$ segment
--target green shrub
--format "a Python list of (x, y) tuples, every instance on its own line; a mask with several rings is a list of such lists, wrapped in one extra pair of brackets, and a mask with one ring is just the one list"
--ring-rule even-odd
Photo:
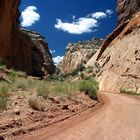
[(8, 78), (10, 81), (15, 82), (17, 77), (18, 76), (16, 71), (12, 69), (9, 69), (11, 70), (7, 70), (9, 71)]
[(120, 93), (123, 93), (131, 95), (140, 95), (140, 94), (137, 93), (130, 89), (120, 88)]
[(44, 111), (45, 109), (45, 105), (39, 98), (35, 97), (31, 97), (28, 99), (28, 103), (30, 107), (38, 111)]
[(29, 89), (27, 88), (31, 88), (30, 87), (28, 79), (20, 79), (22, 78), (18, 79), (17, 83), (15, 84), (17, 84), (17, 88), (24, 90)]
[(70, 75), (72, 76), (76, 76), (78, 74), (79, 70), (77, 69), (76, 69), (72, 71)]
[(2, 111), (6, 109), (7, 105), (7, 98), (5, 97), (0, 97), (0, 111)]
[(57, 75), (55, 74), (51, 76), (50, 74), (45, 80), (48, 81), (64, 81), (66, 77), (65, 76), (64, 74)]
[(73, 92), (73, 90), (77, 89), (76, 88), (76, 84), (74, 85), (73, 83), (65, 82), (67, 81), (63, 82), (60, 82), (53, 87), (53, 92), (57, 93), (70, 94), (68, 93)]
[(120, 88), (120, 93), (125, 93), (126, 92), (124, 88)]
[(73, 95), (71, 94), (78, 90), (78, 84), (76, 83), (71, 83), (64, 81), (66, 82), (59, 82), (53, 86), (51, 90), (52, 94), (59, 96), (60, 98), (71, 99)]
[(0, 110), (5, 110), (7, 106), (7, 101), (9, 89), (7, 84), (5, 83), (3, 83), (0, 87)]
[(8, 96), (9, 89), (7, 84), (6, 83), (2, 83), (0, 87), (0, 91), (1, 95)]
[(41, 96), (46, 99), (47, 97), (48, 99), (49, 89), (47, 83), (48, 82), (42, 81), (41, 81), (38, 86), (37, 89), (37, 95), (40, 96)]
[(91, 73), (93, 72), (93, 67), (90, 66), (86, 68), (86, 72)]
[(81, 92), (85, 92), (85, 94), (87, 94), (90, 98), (95, 99), (97, 99), (97, 93), (99, 89), (99, 86), (97, 81), (93, 80), (84, 80), (80, 82), (79, 85), (79, 89)]
[(37, 85), (39, 81), (40, 80), (34, 80), (30, 78), (26, 79), (28, 80), (28, 83), (29, 87), (34, 89)]
[(66, 85), (60, 84), (59, 84), (57, 85), (53, 88), (53, 91), (56, 93), (66, 93), (67, 89)]

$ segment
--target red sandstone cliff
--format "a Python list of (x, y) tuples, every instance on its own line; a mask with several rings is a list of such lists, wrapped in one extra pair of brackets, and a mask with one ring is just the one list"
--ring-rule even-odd
[(80, 43), (80, 41), (76, 43), (70, 43), (68, 44), (66, 52), (63, 60), (60, 65), (61, 68), (64, 73), (70, 73), (74, 70), (78, 70), (82, 68), (82, 67), (86, 65), (89, 60), (97, 51), (102, 42), (102, 40), (98, 38), (93, 38), (92, 40), (82, 41)]
[(119, 91), (120, 88), (124, 88), (133, 90), (135, 92), (140, 93), (140, 40), (140, 1), (138, 0), (118, 0), (117, 5), (118, 21), (118, 25), (116, 29), (108, 36), (107, 37), (101, 46), (100, 50), (98, 53), (98, 55), (92, 58), (92, 62), (93, 64), (97, 60), (101, 68), (101, 70), (99, 74), (98, 75), (98, 79), (100, 82), (100, 90), (111, 91)]
[[(54, 67), (52, 60), (51, 55), (49, 51), (47, 43), (42, 42), (38, 41), (38, 43), (42, 44), (42, 47), (44, 47), (44, 53), (42, 53), (41, 49), (36, 47), (30, 36), (28, 36), (25, 32), (21, 32), (19, 26), (19, 18), (20, 14), (18, 8), (20, 1), (18, 0), (1, 0), (0, 3), (0, 55), (1, 61), (3, 61), (9, 68), (13, 68), (27, 72), (27, 74), (35, 76), (43, 76), (44, 72), (42, 70), (43, 68), (48, 71), (49, 75), (53, 73), (55, 68)], [(45, 56), (47, 56), (47, 58), (45, 61)], [(43, 65), (46, 64), (47, 62), (47, 65)]]

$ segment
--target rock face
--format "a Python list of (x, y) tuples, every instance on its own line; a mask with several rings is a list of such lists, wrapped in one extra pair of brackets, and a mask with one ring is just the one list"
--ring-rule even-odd
[(140, 10), (140, 0), (118, 0), (117, 3), (117, 11), (116, 9), (118, 16), (118, 23), (119, 25), (124, 23), (126, 21), (132, 18), (135, 14), (136, 13)]
[(118, 0), (118, 5), (117, 10), (119, 18), (118, 21), (118, 25), (116, 29), (108, 36), (101, 46), (100, 50), (94, 58), (92, 58), (93, 62), (98, 61), (99, 66), (100, 65), (101, 69), (100, 73), (98, 75), (98, 79), (100, 82), (100, 90), (105, 91), (113, 91), (117, 92), (122, 88), (130, 89), (134, 91), (135, 92), (140, 93), (140, 40), (140, 12), (138, 12), (140, 9), (139, 0)]
[(45, 72), (49, 74), (53, 74), (55, 72), (55, 68), (52, 58), (52, 56), (48, 47), (48, 43), (46, 43), (44, 37), (42, 37), (39, 33), (25, 29), (21, 29), (21, 32), (28, 36), (29, 37), (31, 42), (32, 42), (31, 50), (32, 56), (31, 54), (32, 58), (32, 63), (33, 69), (32, 74), (38, 76), (42, 73), (42, 75), (44, 75), (44, 71)]
[(86, 65), (86, 64), (89, 60), (97, 51), (97, 50), (101, 44), (102, 42), (102, 40), (96, 38), (92, 38), (94, 39), (86, 41), (75, 43), (69, 43), (66, 50), (66, 53), (63, 60), (60, 65), (61, 68), (64, 73), (69, 73), (76, 69), (82, 69), (80, 68)]
[[(19, 18), (20, 14), (18, 8), (20, 1), (18, 0), (1, 0), (0, 3), (0, 55), (1, 61), (2, 61), (6, 64), (8, 68), (13, 68), (24, 71), (28, 74), (30, 75), (37, 76), (43, 76), (45, 72), (41, 71), (44, 66), (46, 70), (49, 63), (50, 65), (51, 63), (48, 73), (50, 73), (50, 74), (54, 72), (54, 66), (52, 62), (51, 56), (46, 43), (39, 41), (36, 41), (33, 39), (28, 35), (24, 32), (20, 32), (19, 22)], [(38, 48), (35, 44), (35, 42), (37, 42), (38, 46)], [(42, 49), (43, 46), (44, 45), (44, 49)], [(40, 49), (39, 46), (42, 46)]]

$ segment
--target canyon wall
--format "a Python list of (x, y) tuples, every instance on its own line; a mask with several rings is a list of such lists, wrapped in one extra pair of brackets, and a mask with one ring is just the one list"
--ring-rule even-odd
[(38, 44), (40, 44), (44, 49), (43, 54), (40, 47), (36, 47), (35, 43), (34, 43), (32, 38), (25, 32), (20, 31), (20, 25), (19, 21), (20, 13), (18, 9), (20, 2), (19, 0), (1, 0), (0, 3), (0, 54), (1, 62), (7, 65), (8, 68), (12, 68), (23, 71), (30, 75), (43, 77), (42, 76), (44, 75), (44, 71), (41, 69), (44, 69), (48, 71), (46, 72), (50, 74), (54, 73), (55, 68), (52, 61), (51, 55), (48, 48), (48, 44), (43, 41), (43, 43), (39, 40), (38, 39)]
[(135, 92), (140, 93), (140, 40), (140, 1), (138, 0), (118, 0), (117, 5), (118, 20), (118, 24), (115, 30), (106, 38), (101, 46), (99, 51), (97, 55), (93, 58), (92, 59), (94, 64), (97, 61), (101, 68), (100, 74), (99, 72), (98, 74), (98, 79), (100, 83), (100, 90), (103, 91), (111, 91), (116, 92), (120, 91), (120, 88), (123, 88), (132, 90)]
[(84, 41), (80, 41), (76, 43), (70, 43), (68, 44), (64, 58), (60, 65), (61, 68), (64, 73), (70, 73), (74, 70), (79, 70), (83, 67), (86, 66), (86, 65), (89, 60), (97, 51), (102, 42), (102, 40), (98, 38), (99, 39), (95, 38), (91, 39), (93, 40)]

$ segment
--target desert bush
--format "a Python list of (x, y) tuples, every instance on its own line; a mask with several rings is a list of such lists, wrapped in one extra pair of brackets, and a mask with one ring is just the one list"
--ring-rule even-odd
[(28, 79), (25, 79), (21, 78), (19, 79), (18, 79), (16, 84), (17, 88), (24, 90), (29, 89), (27, 88), (31, 88), (30, 87)]
[(70, 75), (73, 76), (79, 75), (78, 74), (79, 70), (77, 69), (76, 69), (72, 71)]
[(8, 77), (10, 81), (15, 82), (17, 77), (17, 72), (15, 70), (11, 69), (7, 71), (9, 71)]
[(66, 82), (59, 82), (55, 85), (54, 86), (51, 91), (53, 95), (55, 95), (60, 96), (58, 97), (65, 99), (63, 100), (68, 99), (72, 99), (73, 96), (74, 98), (74, 94), (73, 93), (78, 90), (78, 83), (72, 83), (68, 82), (64, 81)]
[(6, 109), (7, 105), (7, 98), (5, 97), (0, 97), (0, 111), (2, 111)]
[(45, 80), (48, 81), (64, 81), (66, 78), (67, 77), (63, 74), (57, 75), (55, 74), (51, 76), (50, 74)]
[(76, 84), (68, 82), (64, 81), (66, 82), (58, 82), (53, 88), (53, 92), (58, 93), (69, 94), (70, 92), (74, 92), (72, 91), (77, 89)]
[(49, 85), (48, 87), (47, 82), (43, 81), (40, 81), (40, 83), (38, 83), (37, 90), (37, 95), (40, 96), (41, 96), (46, 99), (47, 97), (48, 99), (49, 89)]
[(99, 89), (99, 87), (98, 82), (92, 79), (93, 80), (84, 80), (79, 83), (79, 89), (81, 92), (85, 92), (85, 94), (87, 94), (90, 98), (95, 99), (97, 99), (97, 93)]
[(3, 82), (4, 83), (1, 83), (0, 89), (0, 93), (5, 96), (9, 95), (8, 94), (9, 89), (7, 83)]
[(9, 89), (7, 84), (6, 83), (2, 83), (2, 85), (0, 87), (0, 110), (5, 110), (7, 106), (7, 101)]
[(93, 67), (90, 66), (86, 68), (86, 72), (91, 73), (93, 72)]
[(120, 88), (120, 93), (125, 93), (126, 92), (124, 88)]
[(140, 95), (140, 94), (139, 94), (136, 92), (130, 89), (122, 88), (120, 88), (120, 93), (122, 93), (132, 95)]
[(66, 93), (67, 91), (67, 86), (63, 84), (59, 84), (57, 85), (53, 88), (53, 91), (56, 93)]
[(31, 78), (27, 78), (29, 87), (33, 89), (35, 89), (38, 84), (38, 83), (41, 81), (37, 80)]
[(45, 105), (39, 98), (35, 97), (31, 97), (28, 99), (28, 103), (31, 108), (36, 110), (39, 111), (44, 111), (45, 109)]

